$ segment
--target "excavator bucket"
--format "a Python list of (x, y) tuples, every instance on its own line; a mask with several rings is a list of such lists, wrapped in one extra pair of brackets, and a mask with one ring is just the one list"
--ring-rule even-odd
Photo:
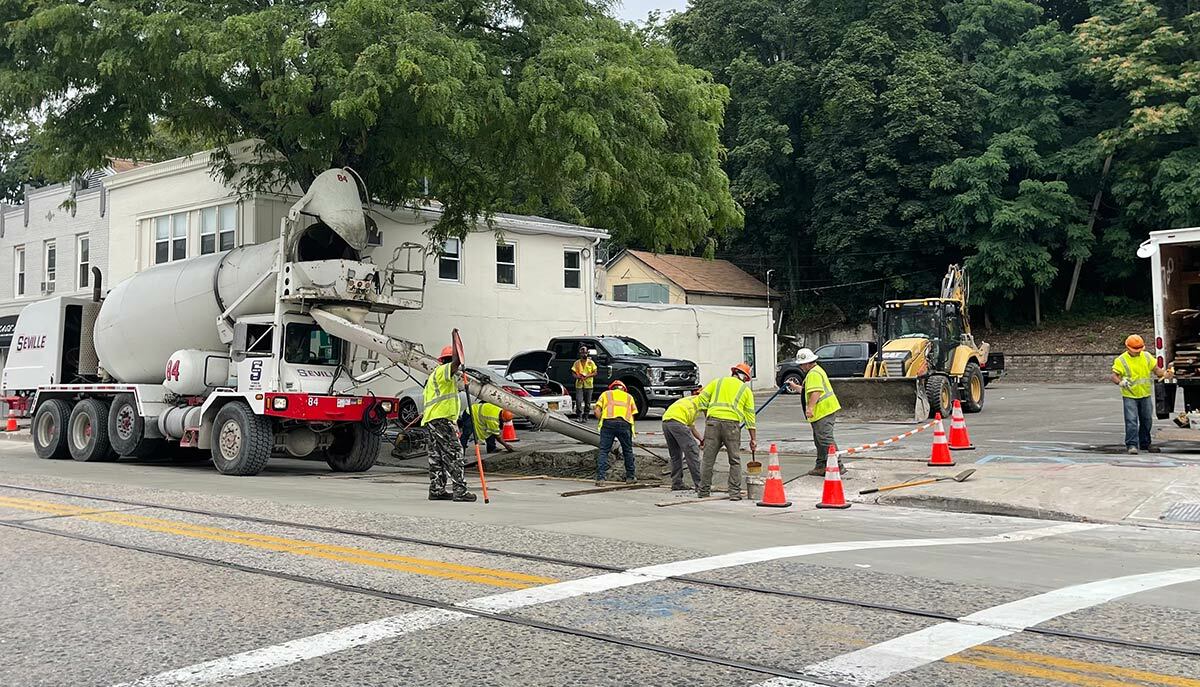
[(847, 417), (862, 420), (922, 421), (928, 418), (930, 408), (922, 381), (917, 378), (835, 378), (831, 381), (842, 408), (841, 414)]

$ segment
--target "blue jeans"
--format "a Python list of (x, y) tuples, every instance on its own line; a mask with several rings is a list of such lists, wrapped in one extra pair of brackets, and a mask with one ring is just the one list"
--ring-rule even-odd
[(1125, 447), (1134, 447), (1145, 450), (1151, 447), (1151, 431), (1154, 408), (1153, 396), (1141, 398), (1134, 398), (1122, 397), (1123, 403), (1125, 430)]
[(605, 421), (600, 431), (600, 446), (597, 469), (597, 481), (603, 480), (608, 468), (608, 459), (614, 440), (619, 440), (627, 479), (634, 477), (635, 468), (632, 437), (632, 428), (629, 423), (619, 419), (611, 419)]

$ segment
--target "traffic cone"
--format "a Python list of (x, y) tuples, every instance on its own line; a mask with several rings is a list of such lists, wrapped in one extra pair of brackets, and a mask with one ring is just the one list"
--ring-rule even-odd
[(756, 506), (782, 508), (791, 506), (791, 502), (787, 501), (780, 469), (777, 448), (773, 442), (769, 450), (769, 459), (767, 479), (764, 486), (763, 499), (757, 502)]
[(931, 456), (927, 464), (929, 466), (954, 466), (955, 462), (952, 458), (950, 454), (941, 414), (940, 412), (935, 415), (935, 428)]
[(961, 406), (960, 401), (956, 399), (953, 403), (950, 432), (949, 435), (949, 450), (972, 450), (975, 448), (970, 440), (963, 412)]
[(14, 432), (18, 430), (17, 412), (15, 408), (10, 407), (5, 430), (7, 432)]
[(830, 446), (828, 454), (821, 502), (815, 505), (820, 509), (848, 509), (851, 504), (847, 503), (845, 499), (836, 449), (834, 446)]
[(506, 442), (519, 442), (512, 419), (507, 421), (502, 424), (502, 430), (501, 439)]

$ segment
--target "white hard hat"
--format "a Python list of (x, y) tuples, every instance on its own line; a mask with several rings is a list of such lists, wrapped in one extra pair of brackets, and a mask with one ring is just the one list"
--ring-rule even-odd
[(818, 356), (809, 348), (801, 348), (796, 355), (796, 362), (799, 364), (805, 364), (814, 363), (818, 360)]

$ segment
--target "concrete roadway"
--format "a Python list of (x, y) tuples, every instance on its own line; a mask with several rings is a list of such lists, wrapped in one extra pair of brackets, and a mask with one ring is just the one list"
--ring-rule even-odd
[[(939, 513), (861, 504), (847, 511), (757, 509), (750, 503), (712, 502), (656, 507), (671, 496), (658, 489), (561, 498), (580, 481), (492, 478), (492, 504), (429, 503), (424, 476), (393, 467), (358, 476), (332, 475), (320, 464), (281, 459), (255, 478), (224, 478), (205, 466), (179, 466), (151, 461), (96, 464), (36, 460), (26, 443), (0, 442), (0, 586), (4, 591), (0, 685), (413, 685), (959, 685), (1200, 686), (1200, 532)], [(492, 548), (630, 569), (629, 573), (150, 507), (145, 504), (216, 511)], [(789, 593), (767, 593), (664, 579), (676, 575)], [(844, 598), (870, 607), (800, 598), (796, 594)], [(1071, 637), (1021, 631), (1025, 627), (1074, 633)], [(413, 597), (457, 608), (421, 606)], [(540, 622), (535, 628), (502, 619)], [(139, 502), (125, 505), (88, 496)]]

